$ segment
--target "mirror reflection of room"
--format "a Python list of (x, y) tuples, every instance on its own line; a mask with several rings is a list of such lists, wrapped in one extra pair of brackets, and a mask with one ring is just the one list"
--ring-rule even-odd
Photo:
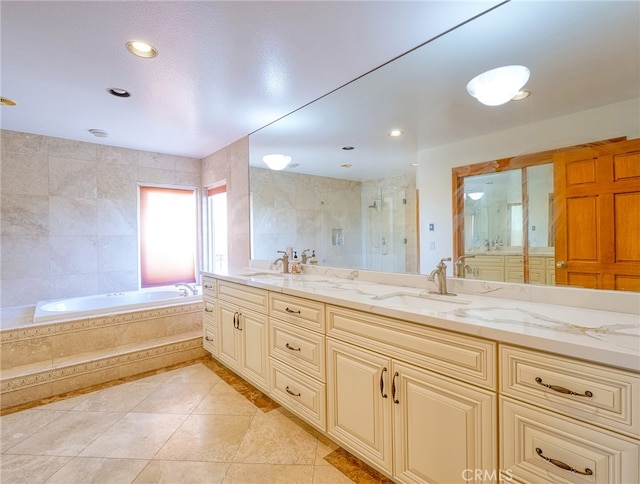
[[(553, 153), (640, 138), (640, 48), (637, 41), (637, 13), (632, 2), (616, 2), (616, 9), (604, 2), (509, 2), (433, 40), (308, 105), (250, 136), (250, 184), (254, 195), (253, 218), (254, 256), (267, 259), (284, 246), (316, 247), (321, 265), (421, 274), (429, 274), (441, 258), (466, 256), (464, 278), (553, 285), (558, 283), (593, 288), (640, 290), (640, 276), (634, 266), (625, 268), (615, 281), (606, 282), (596, 273), (613, 269), (612, 263), (600, 261), (593, 237), (599, 236), (595, 230), (575, 246), (566, 243), (572, 218), (566, 212), (579, 204), (576, 198), (560, 203), (554, 173), (559, 162)], [(529, 76), (520, 95), (501, 105), (483, 105), (466, 87), (472, 78), (493, 68), (517, 63), (526, 66)], [(319, 193), (333, 191), (332, 184), (353, 192), (344, 222), (344, 245), (336, 251), (325, 221), (302, 216), (298, 231), (289, 231), (293, 214), (308, 205), (310, 196), (319, 205)], [(267, 178), (269, 189), (288, 191), (276, 197), (288, 201), (297, 192), (296, 203), (288, 202), (287, 228), (277, 218), (271, 222), (281, 228), (282, 237), (263, 234), (267, 218), (257, 218), (264, 210), (256, 196)], [(408, 181), (403, 186), (406, 202), (403, 229), (398, 226), (403, 217), (379, 218), (374, 207), (385, 207), (379, 189), (397, 177)], [(493, 170), (470, 174), (464, 182), (464, 194), (485, 192), (477, 201), (467, 197), (458, 212), (457, 189), (451, 180), (478, 163), (487, 163)], [(625, 197), (625, 211), (608, 217), (625, 221), (632, 239), (640, 236), (630, 217), (639, 212), (637, 198)], [(293, 161), (281, 171), (270, 172), (261, 157), (272, 152), (286, 152)], [(630, 242), (619, 247), (627, 260), (640, 259)], [(499, 166), (505, 160), (520, 160), (512, 167)], [(526, 160), (542, 154), (547, 157), (527, 165)], [(454, 261), (447, 270), (452, 275), (459, 275)], [(591, 268), (580, 261), (597, 260)], [(583, 202), (580, 213), (590, 210)], [(484, 186), (471, 188), (478, 181)]]

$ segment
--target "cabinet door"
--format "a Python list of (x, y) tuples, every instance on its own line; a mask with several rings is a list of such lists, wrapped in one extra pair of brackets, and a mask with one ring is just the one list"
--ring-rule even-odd
[(241, 343), (241, 374), (248, 380), (260, 388), (267, 392), (269, 391), (267, 359), (268, 353), (267, 315), (265, 315), (245, 310), (240, 310), (236, 331), (238, 332)]
[(391, 393), (390, 360), (380, 355), (329, 339), (327, 343), (327, 365), (328, 419), (327, 426), (329, 435), (374, 466), (387, 473), (392, 474), (391, 423)]
[(496, 444), (496, 399), (494, 394), (406, 364), (394, 362), (392, 385), (395, 389), (393, 410), (395, 477), (400, 482), (465, 483), (476, 469), (497, 470)]
[(239, 309), (234, 305), (230, 304), (218, 300), (216, 315), (217, 313), (218, 333), (218, 356), (220, 360), (233, 370), (240, 371), (240, 343), (237, 335), (238, 331), (236, 327)]

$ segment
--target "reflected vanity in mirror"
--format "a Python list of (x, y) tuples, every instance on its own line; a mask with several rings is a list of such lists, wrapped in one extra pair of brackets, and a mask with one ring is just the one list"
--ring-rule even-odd
[[(580, 152), (579, 146), (640, 138), (640, 48), (636, 39), (640, 8), (636, 2), (506, 2), (256, 132), (249, 136), (252, 239), (252, 258), (274, 260), (278, 249), (315, 250), (321, 265), (428, 275), (441, 258), (467, 256), (460, 274), (468, 278), (539, 284), (559, 284), (633, 290), (639, 278), (637, 260), (626, 270), (625, 283), (603, 285), (594, 270), (580, 261), (595, 257), (591, 251), (603, 251), (585, 239), (573, 248), (566, 234), (585, 223), (579, 214), (587, 214), (594, 203), (566, 197), (554, 175), (557, 152)], [(495, 67), (516, 63), (526, 65), (531, 71), (526, 98), (499, 106), (484, 106), (464, 89), (473, 76)], [(629, 195), (612, 216), (626, 222), (630, 241), (617, 248), (628, 259), (639, 259), (640, 227), (631, 220), (640, 212), (640, 196)], [(280, 171), (268, 170), (261, 157), (280, 152), (292, 157), (291, 163)], [(570, 176), (587, 180), (591, 169), (586, 161), (578, 158)], [(640, 183), (640, 174), (632, 171), (640, 160), (619, 162), (627, 168), (628, 186)], [(401, 130), (400, 136), (389, 136), (392, 129)], [(448, 270), (452, 275), (457, 267), (452, 262)]]

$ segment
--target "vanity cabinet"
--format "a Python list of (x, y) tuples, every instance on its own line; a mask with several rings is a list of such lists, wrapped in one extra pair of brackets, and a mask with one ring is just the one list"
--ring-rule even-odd
[(501, 421), (500, 468), (511, 477), (523, 482), (586, 482), (620, 484), (639, 482), (640, 428), (640, 376), (635, 373), (505, 345), (500, 348), (501, 365), (500, 406)]
[(269, 363), (271, 387), (270, 392), (272, 398), (322, 431), (326, 430), (325, 338), (325, 309), (323, 303), (297, 297), (270, 292), (269, 333)]
[(267, 359), (268, 351), (267, 343), (268, 339), (267, 328), (268, 291), (225, 281), (217, 281), (217, 292), (218, 296), (216, 310), (218, 345), (218, 358), (230, 368), (235, 371), (265, 392), (269, 392)]
[(545, 256), (531, 256), (529, 259), (529, 281), (531, 284), (550, 285), (555, 285), (555, 261), (553, 257)]
[(524, 260), (523, 256), (520, 255), (516, 256), (504, 256), (505, 274), (504, 281), (512, 283), (524, 283)]
[(495, 345), (490, 342), (439, 331), (422, 326), (338, 307), (328, 306), (327, 353), (327, 432), (334, 439), (400, 482), (464, 482), (464, 469), (495, 469), (497, 462), (496, 401), (494, 373)]
[(466, 259), (466, 263), (471, 268), (466, 270), (467, 278), (494, 281), (505, 281), (505, 260), (504, 256), (494, 255), (476, 255), (475, 257)]

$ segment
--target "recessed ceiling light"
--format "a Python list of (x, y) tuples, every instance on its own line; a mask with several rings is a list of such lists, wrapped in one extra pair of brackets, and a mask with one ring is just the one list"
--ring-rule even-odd
[(399, 129), (392, 129), (388, 134), (389, 137), (398, 137), (403, 135), (403, 131)]
[(523, 90), (519, 92), (511, 99), (514, 101), (516, 101), (524, 99), (530, 96), (531, 95), (531, 91), (525, 90)]
[(356, 148), (352, 146), (345, 146), (343, 147), (342, 148), (342, 149), (348, 151), (353, 150)]
[(126, 98), (130, 97), (131, 95), (129, 92), (124, 89), (118, 88), (107, 88), (106, 91), (110, 94), (117, 97)]
[(4, 97), (0, 97), (0, 105), (9, 106), (16, 106), (17, 103), (14, 101), (8, 98)]
[(99, 129), (89, 129), (88, 131), (95, 136), (100, 138), (104, 138), (108, 137), (108, 133), (106, 131)]
[(419, 164), (416, 162), (412, 163), (411, 162), (410, 166), (417, 167)]
[(346, 168), (344, 169), (352, 167), (352, 164), (344, 163), (346, 164), (341, 164), (340, 167), (342, 168)]
[(152, 45), (145, 42), (139, 41), (130, 41), (126, 43), (126, 47), (130, 53), (142, 58), (153, 58), (158, 55), (158, 51)]

